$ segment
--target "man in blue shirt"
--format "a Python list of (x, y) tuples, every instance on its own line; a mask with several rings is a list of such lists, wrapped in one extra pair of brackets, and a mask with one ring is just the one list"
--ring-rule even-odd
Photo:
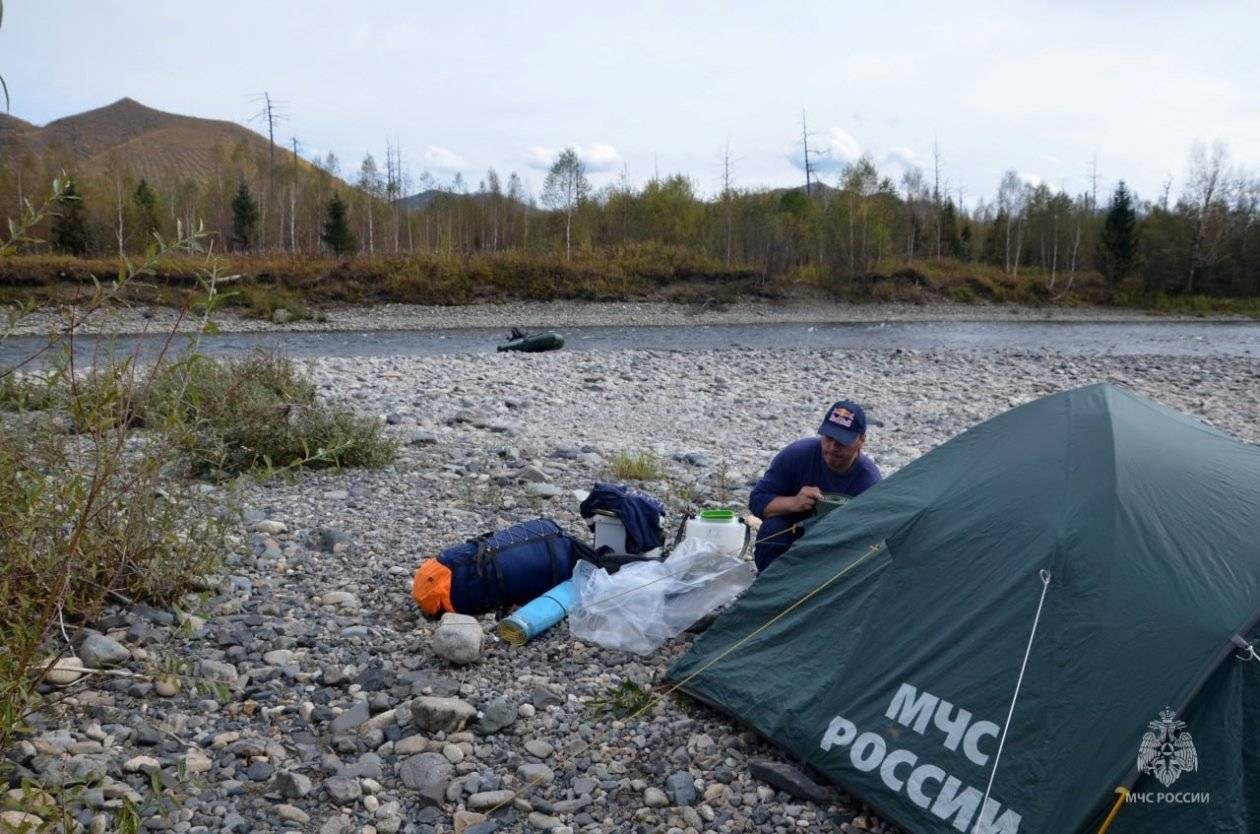
[(754, 560), (759, 571), (763, 571), (801, 535), (802, 530), (790, 528), (812, 515), (815, 505), (825, 494), (855, 497), (882, 479), (879, 469), (870, 458), (861, 453), (865, 438), (866, 418), (862, 407), (849, 400), (841, 400), (829, 408), (818, 430), (818, 436), (795, 441), (780, 451), (750, 494), (749, 509), (763, 520), (754, 551)]

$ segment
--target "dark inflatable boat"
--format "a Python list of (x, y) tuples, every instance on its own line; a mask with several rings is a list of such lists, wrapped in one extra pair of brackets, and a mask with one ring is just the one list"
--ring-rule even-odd
[(508, 337), (508, 341), (497, 346), (498, 351), (543, 352), (561, 348), (564, 344), (563, 337), (552, 331), (530, 334), (514, 328)]

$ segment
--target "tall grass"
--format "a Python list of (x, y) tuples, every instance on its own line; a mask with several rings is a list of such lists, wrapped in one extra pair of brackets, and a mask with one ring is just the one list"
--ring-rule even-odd
[(609, 462), (608, 469), (611, 476), (620, 480), (656, 480), (663, 477), (664, 471), (659, 459), (656, 455), (649, 451), (639, 451), (637, 452), (621, 452), (614, 455)]

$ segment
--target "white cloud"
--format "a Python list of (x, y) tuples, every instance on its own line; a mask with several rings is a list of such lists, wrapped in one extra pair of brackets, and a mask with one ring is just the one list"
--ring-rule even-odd
[(912, 149), (905, 147), (894, 147), (885, 153), (882, 159), (882, 165), (896, 167), (904, 171), (912, 169), (924, 170), (926, 164), (924, 159)]
[(472, 167), (468, 160), (451, 150), (436, 145), (427, 145), (420, 157), (425, 167), (443, 173), (454, 173), (466, 171)]
[(1061, 158), (1052, 155), (1042, 154), (1041, 159), (1054, 165), (1061, 166), (1065, 164)]
[(1044, 178), (1040, 175), (1035, 173), (1022, 171), (1016, 173), (1021, 182), (1034, 188), (1039, 186), (1044, 182)]
[[(862, 154), (862, 148), (858, 141), (850, 134), (838, 127), (833, 127), (810, 142), (811, 167), (817, 172), (836, 172), (860, 158)], [(805, 169), (803, 148), (798, 141), (785, 147), (784, 154), (790, 163), (800, 171)]]
[[(610, 144), (596, 142), (585, 146), (574, 143), (564, 146), (574, 150), (586, 168), (587, 173), (600, 173), (617, 169), (623, 164), (623, 158), (617, 149)], [(523, 159), (531, 167), (544, 171), (549, 170), (562, 149), (542, 146), (533, 146), (523, 153)]]

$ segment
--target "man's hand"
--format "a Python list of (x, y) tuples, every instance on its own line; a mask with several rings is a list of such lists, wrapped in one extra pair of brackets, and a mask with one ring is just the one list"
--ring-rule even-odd
[(823, 495), (822, 491), (816, 486), (805, 486), (794, 496), (779, 496), (771, 500), (767, 505), (764, 512), (765, 518), (812, 511), (818, 500), (822, 499)]
[(801, 512), (812, 511), (817, 501), (823, 499), (823, 493), (818, 487), (812, 486), (803, 486), (795, 498), (797, 505), (796, 512)]

